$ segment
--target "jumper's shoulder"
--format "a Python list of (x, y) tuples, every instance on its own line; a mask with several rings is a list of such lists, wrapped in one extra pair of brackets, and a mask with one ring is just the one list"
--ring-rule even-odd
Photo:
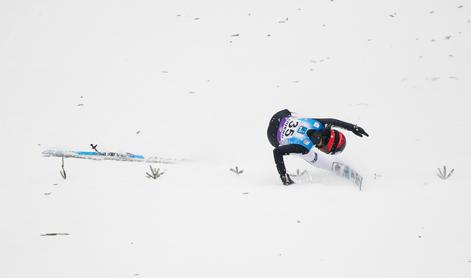
[(338, 122), (338, 120), (333, 118), (313, 118), (317, 121), (323, 124), (332, 124)]

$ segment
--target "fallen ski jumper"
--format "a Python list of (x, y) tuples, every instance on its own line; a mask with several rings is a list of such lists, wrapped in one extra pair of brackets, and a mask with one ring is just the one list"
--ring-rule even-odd
[(331, 127), (339, 127), (352, 132), (358, 136), (369, 136), (364, 129), (356, 125), (334, 119), (309, 118), (300, 116), (286, 109), (278, 112), (271, 118), (267, 132), (268, 139), (274, 148), (273, 153), (276, 166), (282, 182), (286, 186), (294, 183), (286, 171), (283, 156), (293, 154), (300, 156), (313, 166), (333, 172), (355, 182), (361, 189), (362, 177), (355, 171), (348, 166), (331, 156), (324, 155), (326, 154), (333, 155), (341, 152), (345, 149), (346, 143), (346, 139), (345, 134)]

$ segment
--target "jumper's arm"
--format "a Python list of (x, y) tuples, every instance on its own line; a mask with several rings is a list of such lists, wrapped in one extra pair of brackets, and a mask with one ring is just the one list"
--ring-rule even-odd
[(294, 154), (307, 154), (309, 150), (301, 145), (295, 144), (287, 144), (289, 145), (285, 145), (274, 148), (273, 152), (274, 158), (278, 172), (281, 176), (286, 174), (286, 168), (284, 162), (283, 156), (285, 155)]
[(350, 123), (335, 119), (331, 118), (323, 118), (321, 119), (315, 119), (317, 120), (326, 126), (335, 126), (348, 130), (352, 132), (356, 135), (362, 137), (363, 135), (368, 136), (369, 136), (364, 129), (358, 126)]

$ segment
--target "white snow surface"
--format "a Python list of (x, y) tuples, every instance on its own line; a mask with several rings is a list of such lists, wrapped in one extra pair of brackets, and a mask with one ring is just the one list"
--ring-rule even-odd
[[(381, 277), (471, 277), (471, 176), (469, 168), (471, 65), (471, 1), (438, 0), (276, 1), (37, 1), (0, 1), (0, 126), (2, 150), (0, 192), (0, 277), (16, 278), (39, 277)], [(314, 179), (289, 186), (281, 186), (265, 131), (271, 115), (284, 108), (312, 117), (332, 117), (361, 125), (371, 136), (363, 139), (347, 132), (348, 147), (340, 156), (366, 177), (361, 193), (354, 184), (312, 167), (298, 158), (286, 157), (287, 172), (308, 169)], [(187, 160), (173, 165), (152, 164), (166, 173), (156, 180), (145, 178), (149, 163), (65, 159), (66, 181), (60, 176), (61, 158), (43, 158), (40, 153), (48, 148), (90, 150), (91, 142), (104, 151), (128, 152)], [(456, 169), (448, 181), (437, 178), (437, 168), (445, 166)], [(239, 176), (228, 170), (236, 165), (245, 171)], [(61, 236), (40, 236), (49, 233), (68, 233)]]

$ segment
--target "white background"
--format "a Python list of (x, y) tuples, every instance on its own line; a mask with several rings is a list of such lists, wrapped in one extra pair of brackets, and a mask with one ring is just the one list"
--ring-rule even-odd
[[(0, 1), (0, 140), (2, 147), (0, 190), (0, 277), (454, 277), (471, 277), (471, 196), (469, 167), (471, 63), (471, 1), (378, 1), (6, 1)], [(331, 117), (358, 124), (372, 136), (363, 139), (347, 132), (348, 145), (341, 157), (366, 177), (362, 193), (352, 184), (294, 158), (286, 158), (288, 172), (308, 169), (314, 180), (287, 187), (281, 185), (265, 133), (271, 115), (284, 108), (312, 117)], [(188, 159), (176, 165), (153, 165), (167, 172), (157, 180), (146, 179), (147, 164), (139, 163), (66, 159), (67, 181), (60, 178), (60, 158), (41, 158), (41, 151), (50, 148), (90, 150), (89, 143), (98, 144), (98, 149)], [(456, 170), (449, 180), (443, 181), (436, 176), (437, 168), (445, 165)], [(237, 177), (228, 169), (239, 165), (245, 172)], [(43, 233), (70, 233), (66, 236), (42, 237)]]

